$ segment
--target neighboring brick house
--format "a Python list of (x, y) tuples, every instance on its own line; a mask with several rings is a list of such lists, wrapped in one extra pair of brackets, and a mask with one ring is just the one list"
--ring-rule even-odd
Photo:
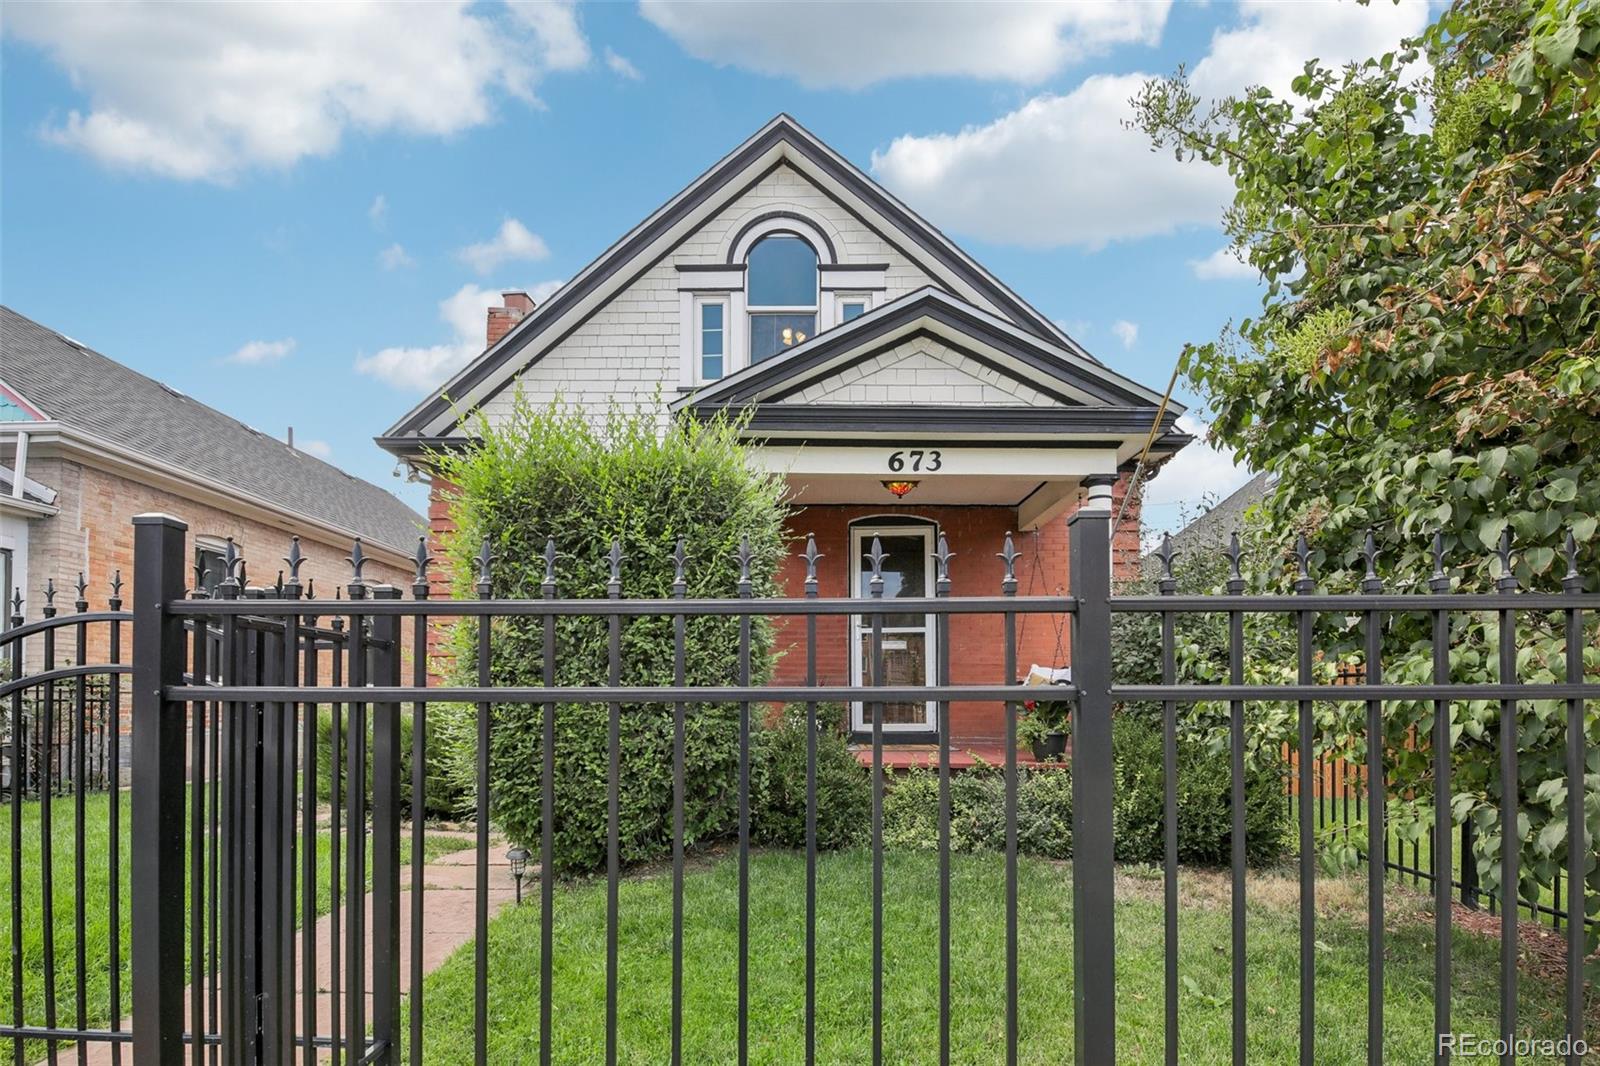
[[(1017, 532), (1019, 592), (1039, 594), (1066, 591), (1066, 520), (1095, 485), (1113, 485), (1115, 508), (1142, 451), (1157, 466), (1190, 440), (1174, 425), (1184, 409), (1103, 364), (865, 174), (786, 116), (781, 114), (652, 214), (537, 308), (524, 293), (507, 293), (504, 307), (490, 310), (486, 350), (379, 438), (379, 443), (426, 476), (428, 450), (469, 443), (471, 411), (503, 418), (517, 388), (536, 403), (561, 399), (603, 414), (610, 405), (644, 409), (666, 395), (674, 418), (744, 411), (756, 461), (785, 474), (796, 510), (790, 527), (798, 539), (812, 531), (826, 557), (822, 594), (863, 594), (862, 554), (873, 535), (882, 538), (896, 588), (931, 594), (933, 545), (942, 531), (956, 556), (953, 594), (998, 593), (1002, 566), (994, 557), (1007, 530)], [(999, 619), (958, 615), (950, 624), (955, 681), (997, 679), (1004, 652)], [(931, 678), (933, 626), (913, 617), (895, 630), (885, 675), (918, 684)], [(860, 680), (860, 640), (845, 632), (852, 622), (831, 618), (818, 627), (823, 683)], [(1066, 666), (1063, 619), (1036, 617), (1019, 632), (1018, 665)], [(989, 747), (1004, 733), (1000, 707), (954, 704), (950, 731), (957, 746)], [(893, 742), (924, 743), (936, 735), (935, 705), (918, 702), (889, 708), (884, 731)], [(1118, 567), (1130, 573), (1138, 566), (1139, 504), (1135, 493), (1114, 536)], [(429, 519), (436, 538), (450, 530), (449, 486), (435, 481)], [(786, 587), (798, 595), (804, 567), (795, 561), (782, 572)], [(803, 666), (803, 655), (788, 655), (779, 670), (786, 679)], [(859, 733), (870, 726), (858, 706), (850, 724)], [(804, 630), (782, 630), (790, 648)]]
[[(351, 580), (347, 558), (355, 537), (363, 538), (367, 582), (410, 586), (414, 570), (410, 561), (424, 520), (396, 496), (161, 384), (7, 308), (0, 309), (0, 550), (8, 618), (13, 590), (21, 590), (28, 619), (37, 618), (48, 582), (55, 582), (57, 610), (71, 612), (81, 571), (92, 607), (103, 608), (114, 572), (121, 571), (125, 604), (132, 604), (132, 516), (149, 511), (170, 513), (189, 524), (189, 559), (209, 585), (220, 578), (220, 553), (231, 536), (245, 559), (248, 583), (272, 585), (295, 534), (307, 559), (300, 574), (323, 599)], [(72, 655), (72, 632), (59, 630), (57, 656)], [(38, 640), (28, 648), (29, 667), (37, 667)], [(104, 640), (104, 627), (95, 626), (90, 640)], [(90, 645), (91, 661), (105, 651)]]

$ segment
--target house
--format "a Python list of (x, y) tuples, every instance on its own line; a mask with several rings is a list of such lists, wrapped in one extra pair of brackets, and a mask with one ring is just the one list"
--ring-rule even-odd
[[(489, 314), (487, 350), (387, 430), (378, 443), (426, 475), (426, 453), (467, 442), (472, 412), (503, 416), (518, 386), (534, 402), (562, 399), (603, 412), (610, 403), (643, 407), (665, 393), (675, 418), (745, 411), (757, 461), (784, 473), (796, 508), (791, 528), (798, 538), (814, 532), (823, 555), (822, 596), (864, 595), (863, 554), (877, 537), (887, 555), (887, 588), (932, 595), (935, 543), (942, 532), (955, 555), (952, 594), (998, 594), (1004, 572), (996, 554), (1008, 530), (1017, 533), (1019, 593), (1048, 594), (1067, 589), (1067, 518), (1093, 489), (1111, 487), (1124, 521), (1114, 534), (1120, 567), (1138, 566), (1138, 498), (1121, 507), (1128, 476), (1145, 447), (1157, 465), (1190, 440), (1174, 425), (1183, 408), (1101, 362), (923, 219), (787, 115), (778, 115), (624, 236), (541, 305), (516, 292)], [(1000, 618), (962, 615), (951, 620), (953, 682), (997, 681), (1004, 653)], [(887, 629), (885, 676), (900, 682), (930, 682), (936, 661), (931, 619), (910, 615)], [(835, 618), (819, 623), (819, 672), (823, 683), (859, 682), (863, 669), (859, 623)], [(1037, 616), (1019, 625), (1019, 666), (1066, 664), (1065, 619)], [(984, 703), (952, 705), (950, 732), (958, 747), (991, 747), (1004, 733), (1003, 709)], [(883, 726), (891, 742), (926, 743), (936, 736), (935, 704), (890, 705)], [(430, 518), (436, 535), (449, 529), (449, 486), (435, 480)], [(782, 576), (789, 591), (799, 595), (804, 566), (796, 558)], [(780, 680), (796, 681), (803, 654), (781, 660)], [(859, 706), (849, 723), (858, 734), (871, 728)], [(792, 645), (802, 630), (779, 630)]]
[[(0, 567), (10, 618), (12, 591), (20, 592), (29, 619), (45, 605), (47, 583), (54, 583), (57, 610), (71, 612), (80, 572), (87, 583), (89, 603), (103, 608), (114, 573), (121, 572), (125, 605), (133, 602), (132, 516), (142, 512), (168, 512), (189, 524), (189, 550), (198, 583), (210, 589), (220, 580), (226, 540), (232, 538), (247, 562), (246, 581), (271, 586), (294, 535), (307, 558), (300, 575), (323, 598), (351, 580), (347, 560), (354, 538), (363, 539), (367, 581), (409, 586), (422, 518), (396, 496), (114, 361), (6, 307), (0, 309)], [(58, 660), (72, 654), (71, 632), (58, 632)], [(28, 646), (29, 669), (38, 668), (39, 640)], [(104, 627), (96, 626), (91, 639), (104, 639)], [(89, 647), (90, 662), (106, 649)]]

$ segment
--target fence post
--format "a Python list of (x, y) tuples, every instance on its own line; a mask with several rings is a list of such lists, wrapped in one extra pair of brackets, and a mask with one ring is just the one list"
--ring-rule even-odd
[(179, 1066), (184, 1053), (183, 989), (186, 939), (184, 920), (185, 878), (184, 838), (185, 762), (184, 705), (166, 701), (165, 687), (182, 683), (185, 641), (182, 619), (167, 612), (165, 605), (184, 596), (186, 523), (162, 513), (134, 516), (135, 544), (133, 635), (131, 794), (132, 865), (131, 870), (132, 939), (133, 1059), (142, 1064)]
[[(372, 1012), (373, 1040), (385, 1048), (373, 1062), (385, 1064), (399, 1063), (398, 1044), (400, 1037), (400, 857), (401, 763), (402, 745), (399, 703), (375, 704), (372, 719), (372, 938)], [(401, 682), (400, 615), (372, 615), (372, 636), (367, 646), (369, 683), (379, 686), (398, 686)], [(384, 585), (370, 589), (374, 600), (397, 600), (402, 595), (397, 587)]]
[(1109, 605), (1111, 569), (1110, 534), (1112, 476), (1085, 478), (1089, 498), (1069, 520), (1070, 556), (1070, 591), (1078, 603), (1072, 626), (1072, 675), (1078, 694), (1072, 732), (1073, 909), (1074, 1031), (1077, 1066), (1104, 1066), (1115, 1062), (1114, 905), (1112, 801), (1111, 619)]

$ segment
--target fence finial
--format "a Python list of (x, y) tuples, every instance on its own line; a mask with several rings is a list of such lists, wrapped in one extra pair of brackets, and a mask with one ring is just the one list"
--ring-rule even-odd
[(277, 573), (274, 588), (275, 595), (279, 598), (283, 597), (285, 585), (284, 578), (284, 571), (280, 569)]
[(1501, 573), (1496, 582), (1497, 588), (1504, 591), (1516, 590), (1519, 586), (1513, 571), (1511, 547), (1512, 542), (1510, 529), (1502, 529), (1501, 537), (1496, 552), (1500, 563)]
[(76, 586), (77, 598), (74, 605), (75, 609), (79, 614), (87, 611), (89, 605), (86, 598), (87, 583), (84, 572), (80, 570), (78, 577)]
[(193, 566), (194, 580), (193, 592), (194, 598), (207, 598), (208, 594), (204, 586), (204, 582), (207, 571), (202, 558), (197, 552), (196, 561)]
[(738, 584), (738, 592), (741, 597), (751, 595), (752, 587), (751, 571), (752, 553), (749, 536), (746, 534), (741, 536), (740, 545), (737, 556), (740, 565)]
[(1304, 533), (1300, 533), (1297, 537), (1296, 547), (1297, 573), (1295, 584), (1296, 591), (1302, 593), (1309, 593), (1315, 590), (1315, 582), (1311, 576), (1309, 566), (1310, 554), (1309, 543)]
[(1176, 583), (1173, 571), (1173, 562), (1179, 553), (1174, 548), (1170, 532), (1163, 534), (1161, 543), (1155, 554), (1162, 566), (1161, 576), (1158, 580), (1158, 591), (1163, 594), (1170, 594), (1176, 590)]
[(12, 617), (14, 626), (22, 624), (22, 620), (23, 598), (19, 587), (14, 586), (12, 601)]
[(1429, 581), (1430, 590), (1437, 593), (1447, 593), (1450, 588), (1450, 578), (1444, 567), (1444, 539), (1442, 531), (1436, 531), (1433, 540), (1433, 553), (1434, 569)]
[(1363, 551), (1366, 569), (1362, 584), (1362, 590), (1371, 593), (1382, 592), (1382, 582), (1376, 572), (1376, 564), (1378, 553), (1376, 545), (1375, 533), (1372, 529), (1368, 529), (1365, 535)]
[(1004, 563), (1005, 568), (1002, 583), (1002, 592), (1006, 595), (1014, 595), (1017, 589), (1017, 581), (1015, 569), (1015, 563), (1020, 554), (1015, 547), (1012, 533), (1008, 530), (1004, 537), (1002, 551), (996, 554)]
[(1573, 532), (1569, 529), (1566, 536), (1564, 546), (1568, 564), (1567, 572), (1563, 578), (1563, 589), (1568, 592), (1581, 592), (1583, 588), (1583, 578), (1578, 569), (1578, 552), (1576, 540)]
[(685, 571), (686, 557), (686, 543), (684, 537), (679, 537), (676, 541), (672, 558), (674, 566), (674, 578), (672, 584), (673, 596), (682, 597), (686, 591), (686, 575)]
[(346, 561), (352, 566), (352, 584), (359, 584), (363, 582), (363, 569), (367, 561), (365, 557), (361, 538), (357, 537), (354, 541), (351, 552)]
[(427, 539), (426, 535), (419, 535), (414, 557), (415, 570), (413, 584), (414, 595), (417, 589), (426, 589), (429, 583), (428, 576), (428, 567), (432, 558), (428, 551)]
[(949, 561), (956, 554), (950, 551), (945, 534), (940, 533), (937, 540), (934, 556), (936, 563), (936, 579), (935, 586), (936, 594), (949, 594), (951, 583)]
[(554, 539), (550, 536), (547, 540), (544, 553), (545, 569), (542, 585), (542, 590), (546, 596), (554, 596), (556, 588), (556, 564), (558, 553)]
[(283, 561), (288, 565), (288, 585), (298, 587), (300, 583), (299, 572), (306, 558), (301, 549), (299, 535), (291, 537), (291, 546)]
[(218, 585), (219, 590), (227, 589), (235, 593), (241, 587), (242, 562), (236, 545), (232, 537), (226, 539), (223, 555), (223, 576)]
[(870, 549), (866, 557), (871, 567), (871, 576), (869, 580), (869, 594), (874, 597), (882, 597), (884, 581), (882, 574), (883, 561), (887, 557), (882, 548), (881, 541), (878, 536), (874, 536), (870, 545)]
[(625, 557), (621, 547), (620, 538), (613, 538), (607, 558), (609, 566), (609, 573), (607, 585), (608, 593), (614, 598), (620, 595), (621, 589), (621, 565)]
[(314, 586), (314, 578), (310, 578), (307, 582), (305, 595), (307, 599), (315, 599)]
[(815, 537), (813, 533), (808, 533), (804, 558), (806, 562), (806, 572), (804, 582), (804, 592), (811, 597), (818, 593), (818, 582), (817, 564), (820, 559), (824, 557), (817, 549)]
[(122, 597), (122, 584), (120, 568), (115, 570), (111, 583), (111, 595), (108, 605), (112, 611), (120, 609)]
[(45, 598), (45, 605), (43, 609), (43, 615), (47, 618), (54, 617), (56, 612), (54, 604), (54, 598), (56, 594), (56, 589), (54, 584), (53, 577), (47, 579), (47, 584), (44, 592)]
[(1227, 591), (1235, 594), (1243, 592), (1245, 583), (1242, 574), (1241, 566), (1242, 550), (1239, 533), (1235, 530), (1230, 536), (1229, 546), (1225, 554), (1229, 561), (1229, 576), (1227, 582)]
[(477, 560), (478, 564), (477, 587), (480, 596), (487, 596), (491, 587), (491, 569), (494, 558), (491, 548), (491, 538), (486, 534), (482, 539)]

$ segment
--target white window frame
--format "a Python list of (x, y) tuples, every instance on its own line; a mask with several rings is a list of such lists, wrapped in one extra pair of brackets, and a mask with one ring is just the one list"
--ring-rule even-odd
[[(924, 568), (925, 582), (924, 596), (931, 597), (935, 595), (935, 571), (931, 559), (938, 527), (925, 521), (899, 522), (892, 520), (852, 525), (850, 529), (850, 594), (852, 598), (871, 600), (860, 593), (865, 549), (875, 536), (915, 536), (923, 539), (926, 564)], [(870, 617), (863, 615), (851, 615), (847, 627), (849, 646), (851, 685), (864, 685), (865, 667), (861, 645), (863, 634), (870, 634)], [(884, 734), (907, 733), (922, 734), (938, 730), (937, 701), (925, 701), (923, 720), (918, 723), (883, 723)], [(936, 685), (938, 654), (935, 615), (924, 615), (925, 649), (925, 685)], [(871, 732), (872, 724), (866, 720), (864, 703), (853, 701), (850, 712), (851, 731), (856, 734)]]
[(873, 294), (869, 292), (838, 292), (833, 294), (834, 304), (834, 314), (832, 320), (835, 325), (842, 325), (847, 321), (844, 317), (844, 305), (848, 303), (859, 303), (863, 305), (863, 314), (869, 313), (874, 307)]
[(691, 356), (690, 379), (696, 385), (709, 384), (722, 378), (708, 378), (704, 376), (703, 365), (704, 353), (703, 349), (704, 331), (702, 324), (702, 309), (707, 306), (716, 305), (722, 308), (722, 342), (723, 377), (727, 377), (738, 369), (734, 364), (734, 347), (732, 343), (732, 301), (727, 294), (696, 296), (691, 300), (690, 325), (690, 352)]

